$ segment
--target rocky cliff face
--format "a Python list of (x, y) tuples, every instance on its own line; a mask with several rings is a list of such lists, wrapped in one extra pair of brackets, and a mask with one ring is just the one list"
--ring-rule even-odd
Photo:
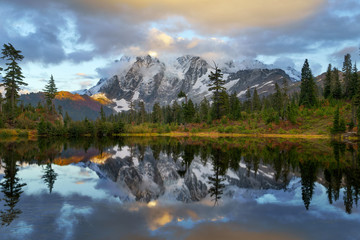
[[(144, 101), (148, 110), (150, 110), (156, 101), (163, 105), (170, 104), (177, 99), (177, 96), (180, 91), (184, 91), (195, 103), (199, 103), (204, 97), (210, 98), (211, 94), (208, 90), (209, 81), (208, 76), (212, 70), (210, 64), (200, 57), (187, 55), (177, 58), (175, 62), (171, 63), (165, 63), (156, 58), (150, 56), (138, 57), (132, 61), (128, 57), (125, 63), (129, 65), (124, 68), (121, 72), (107, 79), (103, 78), (97, 84), (97, 85), (84, 92), (88, 95), (93, 95), (99, 93), (104, 93), (108, 98), (112, 100), (114, 109), (119, 112), (128, 110), (130, 102)], [(284, 70), (274, 68), (273, 65), (266, 69), (266, 65), (258, 61), (251, 62), (244, 62), (237, 66), (231, 61), (223, 65), (222, 70), (224, 74), (223, 79), (226, 80), (226, 87), (229, 94), (237, 91), (239, 98), (243, 98), (248, 87), (253, 90), (256, 86), (259, 95), (266, 95), (272, 93), (274, 89), (274, 84), (277, 83), (281, 86), (285, 81), (290, 85), (293, 83), (294, 78), (290, 77)]]

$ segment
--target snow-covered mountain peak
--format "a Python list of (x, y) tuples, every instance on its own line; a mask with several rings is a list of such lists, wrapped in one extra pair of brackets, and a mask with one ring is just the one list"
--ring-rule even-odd
[[(157, 58), (149, 55), (145, 56), (140, 56), (135, 58), (124, 56), (119, 60), (118, 68), (113, 76), (109, 78), (103, 78), (93, 87), (85, 93), (91, 95), (99, 93), (104, 93), (108, 99), (113, 101), (115, 111), (126, 111), (131, 101), (135, 102), (135, 107), (137, 101), (143, 101), (147, 110), (151, 110), (155, 102), (165, 105), (170, 104), (176, 99), (179, 92), (184, 91), (193, 102), (198, 103), (205, 97), (209, 97), (211, 94), (208, 90), (209, 79), (208, 76), (213, 69), (211, 62), (210, 64), (204, 59), (198, 56), (187, 55), (176, 58), (174, 61), (168, 60), (164, 63)], [(267, 95), (273, 93), (274, 83), (282, 84), (284, 79), (290, 83), (299, 79), (296, 70), (290, 67), (282, 70), (273, 65), (268, 65), (256, 60), (250, 60), (249, 59), (241, 62), (232, 60), (220, 63), (218, 66), (224, 73), (223, 78), (226, 82), (226, 86), (228, 93), (238, 92), (242, 98), (241, 93), (246, 91), (247, 87), (251, 89), (257, 87), (259, 95)]]

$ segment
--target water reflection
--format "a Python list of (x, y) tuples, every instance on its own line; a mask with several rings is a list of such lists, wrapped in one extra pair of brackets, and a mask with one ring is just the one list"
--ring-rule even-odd
[(18, 217), (22, 212), (18, 207), (17, 209), (17, 204), (20, 199), (20, 197), (23, 192), (22, 188), (27, 185), (25, 183), (21, 183), (20, 179), (16, 176), (19, 169), (16, 164), (16, 161), (20, 159), (20, 157), (17, 153), (17, 151), (14, 151), (15, 144), (8, 144), (6, 148), (1, 148), (3, 155), (2, 160), (4, 164), (1, 166), (5, 168), (4, 173), (4, 178), (0, 184), (1, 188), (1, 192), (3, 193), (3, 207), (0, 212), (1, 224), (4, 225), (10, 225), (12, 221)]
[[(300, 202), (303, 209), (317, 211), (325, 207), (343, 205), (344, 212), (351, 215), (357, 207), (359, 197), (360, 179), (360, 157), (357, 144), (320, 141), (309, 142), (249, 139), (208, 139), (140, 138), (121, 138), (113, 139), (104, 138), (100, 139), (79, 139), (71, 142), (60, 139), (32, 141), (16, 143), (0, 143), (0, 156), (4, 173), (0, 184), (2, 195), (1, 220), (3, 225), (9, 225), (17, 218), (21, 219), (21, 210), (19, 202), (22, 196), (45, 195), (42, 189), (46, 190), (46, 194), (67, 199), (74, 195), (99, 201), (113, 199), (124, 206), (129, 212), (147, 212), (147, 227), (151, 231), (156, 231), (166, 225), (173, 224), (192, 225), (196, 219), (205, 219), (193, 211), (184, 210), (189, 215), (175, 214), (171, 207), (161, 207), (158, 202), (183, 202), (188, 203), (199, 202), (203, 205), (220, 208), (230, 201), (241, 202), (254, 202), (258, 205), (271, 204), (279, 207), (296, 206)], [(70, 220), (69, 209), (81, 215), (93, 214), (94, 207), (79, 209), (68, 203), (61, 207), (64, 216)], [(207, 221), (225, 221), (229, 217), (222, 213), (218, 215), (209, 217)], [(322, 188), (327, 202), (322, 201)]]

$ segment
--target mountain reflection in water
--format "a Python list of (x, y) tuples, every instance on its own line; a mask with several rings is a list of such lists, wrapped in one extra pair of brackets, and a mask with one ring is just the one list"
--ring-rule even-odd
[[(0, 216), (2, 225), (0, 233), (6, 239), (99, 239), (105, 236), (109, 239), (131, 238), (138, 239), (211, 239), (237, 239), (239, 235), (251, 238), (283, 239), (296, 238), (332, 239), (357, 236), (356, 226), (360, 221), (358, 205), (360, 182), (360, 157), (357, 144), (321, 141), (311, 141), (233, 138), (208, 139), (196, 138), (123, 138), (105, 139), (80, 139), (73, 141), (40, 139), (36, 141), (14, 142), (0, 142), (1, 167), (0, 172)], [(341, 225), (346, 231), (336, 231)], [(313, 223), (317, 221), (317, 228), (315, 232)]]

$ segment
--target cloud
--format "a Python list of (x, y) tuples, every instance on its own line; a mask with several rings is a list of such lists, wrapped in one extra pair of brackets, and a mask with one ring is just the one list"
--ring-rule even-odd
[[(356, 27), (360, 19), (360, 2), (355, 0), (295, 0), (291, 1), (271, 0), (227, 0), (221, 1), (201, 0), (197, 1), (183, 0), (121, 0), (105, 0), (100, 2), (96, 0), (34, 0), (30, 1), (14, 0), (0, 1), (0, 13), (3, 17), (5, 23), (0, 25), (0, 43), (11, 42), (18, 49), (22, 50), (26, 61), (55, 65), (65, 61), (76, 64), (97, 59), (115, 59), (122, 55), (144, 55), (152, 51), (162, 57), (172, 55), (178, 56), (188, 54), (199, 55), (211, 60), (223, 59), (256, 58), (260, 56), (270, 56), (274, 59), (283, 58), (290, 62), (296, 57), (298, 66), (306, 57), (319, 63), (323, 66), (327, 56), (329, 61), (335, 57), (328, 52), (335, 53), (348, 46), (355, 46), (360, 38), (360, 33)], [(326, 56), (322, 59), (312, 59), (310, 58), (320, 54)]]
[[(73, 4), (90, 11), (103, 11), (109, 14), (122, 14), (134, 21), (157, 21), (166, 19), (174, 16), (183, 17), (187, 21), (198, 28), (207, 32), (227, 32), (235, 29), (253, 27), (264, 27), (284, 25), (303, 19), (315, 13), (327, 1), (323, 0), (310, 0), (306, 1), (300, 0), (285, 1), (273, 0), (254, 0), (250, 1), (244, 0), (226, 0), (222, 1), (202, 0), (195, 1), (189, 0), (154, 0), (150, 1), (146, 0), (124, 0), (120, 1), (112, 0), (105, 0), (100, 2), (96, 0), (76, 0)], [(137, 18), (133, 19), (134, 14)]]
[(85, 89), (91, 86), (92, 86), (93, 82), (88, 80), (86, 81), (84, 81), (80, 82), (81, 89)]
[(329, 55), (329, 58), (333, 64), (334, 63), (337, 66), (341, 68), (343, 64), (344, 58), (344, 57), (346, 54), (350, 54), (352, 59), (352, 63), (358, 62), (360, 61), (359, 54), (359, 46), (348, 46), (336, 51)]

